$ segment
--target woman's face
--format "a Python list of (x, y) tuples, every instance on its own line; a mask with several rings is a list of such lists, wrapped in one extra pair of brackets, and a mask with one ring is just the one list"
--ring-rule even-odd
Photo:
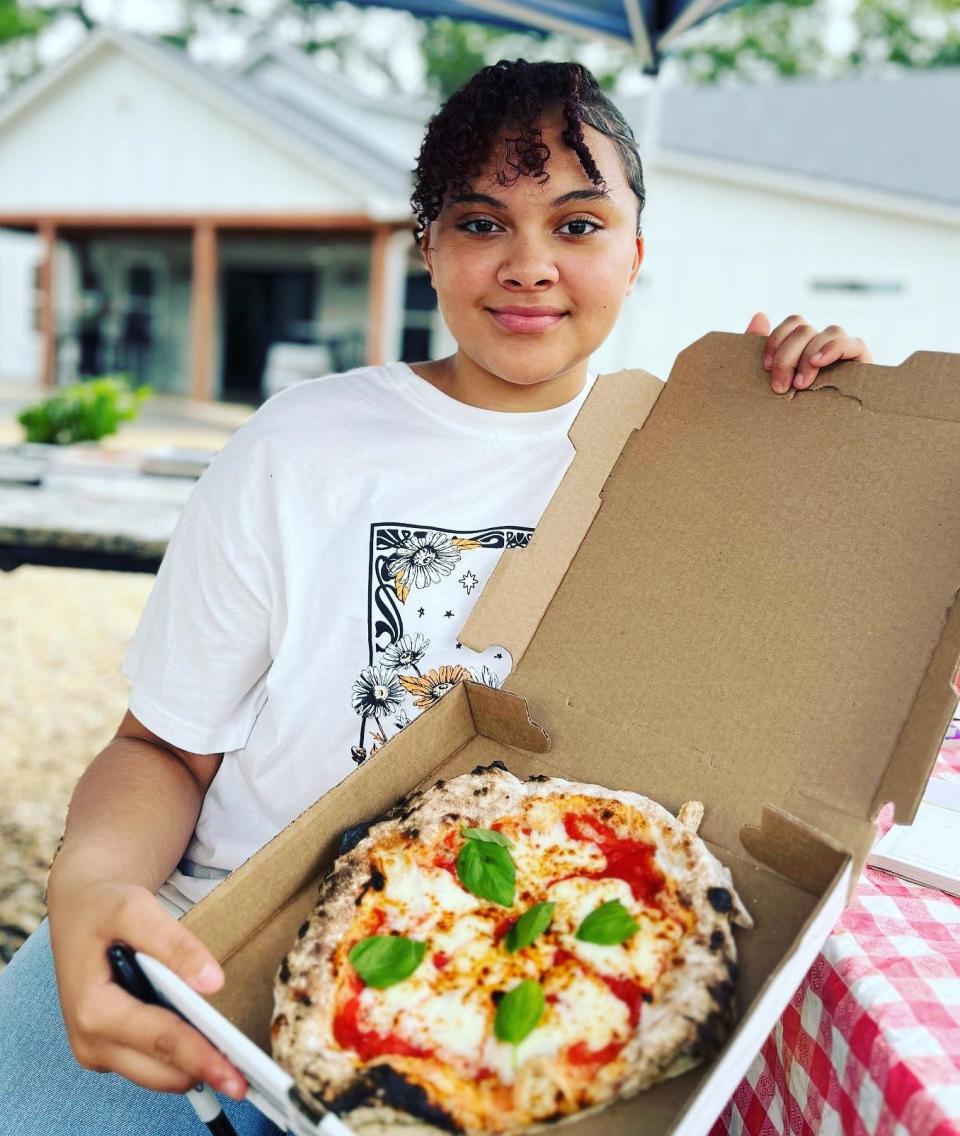
[[(575, 394), (585, 379), (589, 357), (612, 330), (643, 259), (643, 239), (636, 234), (637, 198), (628, 185), (613, 140), (584, 124), (583, 137), (607, 185), (603, 192), (591, 183), (574, 152), (560, 138), (560, 119), (555, 116), (542, 122), (542, 139), (551, 149), (544, 182), (522, 175), (508, 188), (496, 183), (496, 170), (512, 152), (506, 140), (467, 198), (447, 198), (441, 213), (424, 235), (422, 248), (443, 317), (459, 348), (457, 364), (464, 381), (490, 382), (497, 379), (525, 388), (558, 379)], [(538, 321), (510, 319), (503, 308), (548, 308), (560, 314)]]

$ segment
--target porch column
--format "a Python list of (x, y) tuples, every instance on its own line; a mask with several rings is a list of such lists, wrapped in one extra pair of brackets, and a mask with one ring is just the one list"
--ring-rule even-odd
[(41, 221), (37, 228), (42, 247), (38, 276), (38, 329), (42, 341), (41, 348), (40, 383), (45, 389), (56, 386), (56, 323), (54, 297), (55, 273), (56, 227), (52, 221)]
[(401, 359), (405, 318), (406, 289), (411, 250), (416, 248), (412, 230), (408, 227), (393, 230), (389, 235), (385, 260), (386, 272), (384, 326), (384, 352), (387, 361)]
[(366, 350), (366, 365), (382, 364), (387, 361), (388, 346), (387, 341), (389, 258), (391, 227), (380, 225), (373, 230), (369, 284), (369, 299)]
[(191, 379), (190, 392), (193, 399), (210, 402), (214, 395), (213, 367), (216, 327), (218, 270), (217, 228), (210, 222), (200, 222), (193, 228), (192, 255), (191, 317)]

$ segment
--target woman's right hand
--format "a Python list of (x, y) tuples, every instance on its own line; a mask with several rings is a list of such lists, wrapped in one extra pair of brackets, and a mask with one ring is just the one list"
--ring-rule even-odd
[(61, 879), (55, 863), (48, 888), (50, 930), (59, 994), (69, 1042), (79, 1064), (92, 1071), (113, 1071), (148, 1089), (180, 1093), (202, 1081), (234, 1098), (242, 1099), (247, 1089), (243, 1077), (219, 1051), (197, 1031), (170, 1010), (140, 1002), (112, 980), (106, 951), (120, 941), (161, 961), (202, 995), (212, 993), (221, 987), (224, 975), (212, 955), (195, 936), (167, 913), (147, 887), (112, 880), (72, 881), (68, 870)]

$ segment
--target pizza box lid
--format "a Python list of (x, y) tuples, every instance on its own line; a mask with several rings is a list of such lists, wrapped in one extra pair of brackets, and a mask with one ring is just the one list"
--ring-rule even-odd
[(510, 651), (514, 667), (505, 687), (525, 697), (531, 715), (551, 736), (550, 765), (572, 777), (642, 792), (674, 811), (688, 798), (708, 802), (701, 834), (723, 848), (742, 844), (764, 862), (797, 880), (810, 835), (854, 859), (854, 881), (874, 836), (873, 818), (891, 800), (901, 823), (912, 818), (958, 700), (954, 685), (960, 647), (960, 355), (918, 351), (897, 367), (844, 362), (824, 368), (811, 389), (776, 395), (762, 366), (762, 337), (713, 332), (680, 353), (667, 384), (637, 369), (599, 377), (570, 431), (576, 455), (526, 549), (505, 552), (460, 637), (478, 651), (496, 643)]

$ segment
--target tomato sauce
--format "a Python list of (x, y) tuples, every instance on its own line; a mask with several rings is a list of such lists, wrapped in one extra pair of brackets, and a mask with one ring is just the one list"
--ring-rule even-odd
[(585, 1042), (579, 1042), (570, 1047), (567, 1052), (568, 1058), (573, 1065), (598, 1066), (608, 1064), (618, 1056), (625, 1046), (625, 1042), (615, 1042), (610, 1043), (599, 1050), (589, 1050)]
[(665, 877), (654, 862), (655, 846), (648, 842), (618, 836), (612, 827), (587, 813), (581, 814), (569, 812), (564, 816), (564, 828), (571, 839), (595, 843), (607, 859), (605, 868), (595, 872), (578, 873), (590, 878), (617, 878), (625, 881), (630, 887), (634, 898), (650, 906), (656, 906), (656, 899), (665, 885)]
[(382, 929), (387, 921), (387, 917), (386, 912), (382, 909), (378, 908), (374, 910), (370, 935), (377, 935)]
[(448, 871), (457, 879), (456, 858), (456, 851), (455, 846), (457, 838), (457, 831), (449, 831), (441, 843), (432, 861), (432, 866)]
[(496, 942), (500, 942), (509, 932), (514, 924), (515, 920), (511, 917), (500, 920), (495, 926), (493, 935)]
[(433, 954), (432, 959), (433, 965), (438, 969), (443, 969), (448, 965), (451, 960), (450, 956), (441, 951), (438, 951)]
[(630, 1027), (635, 1029), (639, 1022), (642, 1006), (646, 992), (645, 988), (634, 980), (605, 975), (598, 975), (616, 997), (626, 1005), (629, 1012)]

